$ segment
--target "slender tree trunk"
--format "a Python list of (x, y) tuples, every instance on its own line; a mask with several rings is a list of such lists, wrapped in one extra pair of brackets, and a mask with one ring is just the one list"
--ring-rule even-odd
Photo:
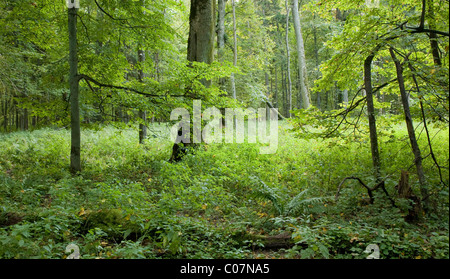
[(23, 130), (25, 130), (25, 131), (29, 129), (29, 122), (28, 109), (24, 109), (24, 113), (23, 118), (24, 121)]
[(79, 89), (78, 66), (77, 41), (77, 8), (69, 8), (68, 11), (69, 46), (69, 52), (70, 75), (69, 77), (71, 100), (71, 161), (70, 168), (72, 173), (81, 172), (81, 134), (80, 123), (79, 100)]
[(308, 109), (311, 103), (309, 93), (306, 84), (307, 74), (305, 54), (304, 43), (301, 29), (301, 25), (299, 13), (299, 9), (298, 0), (293, 0), (293, 14), (294, 26), (296, 37), (297, 48), (298, 60), (299, 86), (301, 99), (302, 101), (302, 105), (304, 109)]
[(381, 178), (380, 169), (381, 171), (381, 163), (378, 145), (378, 140), (376, 126), (375, 111), (374, 107), (372, 81), (372, 75), (371, 70), (372, 62), (375, 56), (374, 54), (367, 57), (364, 63), (364, 80), (366, 96), (370, 135), (370, 140), (373, 166), (377, 182), (380, 182)]
[[(217, 36), (218, 56), (218, 60), (222, 63), (223, 59), (225, 48), (225, 22), (226, 8), (226, 4), (227, 0), (218, 0), (218, 22), (217, 27), (218, 25)], [(225, 86), (226, 80), (225, 78), (220, 78), (219, 83), (221, 89), (225, 91)]]
[(285, 115), (289, 115), (287, 114), (286, 105), (286, 93), (287, 91), (286, 86), (287, 88), (286, 83), (285, 71), (282, 64), (281, 66), (281, 80), (282, 86), (281, 90), (282, 90), (281, 107), (283, 110), (283, 114)]
[(13, 104), (15, 116), (14, 115), (15, 119), (14, 117), (15, 120), (15, 123), (14, 123), (16, 131), (20, 130), (19, 129), (19, 110), (17, 106), (17, 101), (14, 100)]
[(278, 73), (277, 69), (278, 69), (276, 64), (275, 63), (274, 72), (275, 79), (274, 84), (274, 88), (275, 94), (274, 99), (275, 107), (277, 108), (279, 107), (278, 100), (279, 100), (278, 97)]
[(342, 95), (342, 101), (345, 108), (347, 108), (349, 100), (348, 93), (349, 92), (348, 89), (344, 89), (346, 90), (343, 90)]
[[(145, 139), (147, 138), (147, 127), (146, 123), (147, 121), (146, 112), (141, 110), (139, 112), (139, 117), (143, 123), (139, 123), (139, 144), (143, 144)], [(139, 82), (143, 83), (144, 81), (144, 77), (143, 64), (145, 61), (145, 55), (144, 51), (140, 48), (138, 50), (138, 62), (140, 66), (139, 67)]]
[[(226, 4), (227, 0), (218, 0), (218, 11), (217, 36), (218, 60), (222, 63), (224, 59), (225, 45), (225, 22), (226, 8)], [(224, 78), (219, 78), (219, 88), (224, 91), (226, 91), (226, 78), (222, 77)], [(223, 108), (220, 108), (222, 116), (222, 125), (224, 128), (226, 124), (225, 117), (225, 108), (221, 107)], [(227, 94), (223, 94), (222, 96), (227, 96)]]
[(289, 35), (289, 19), (290, 11), (289, 4), (288, 0), (286, 0), (286, 46), (287, 54), (286, 52), (287, 58), (287, 87), (288, 108), (287, 114), (286, 114), (288, 118), (291, 118), (292, 102), (292, 83), (291, 79), (290, 62), (290, 56)]
[[(423, 169), (421, 151), (419, 146), (415, 135), (415, 131), (409, 105), (407, 92), (406, 92), (403, 74), (403, 68), (400, 62), (397, 58), (393, 49), (390, 47), (390, 52), (391, 56), (394, 61), (396, 68), (397, 74), (397, 78), (399, 86), (405, 119), (406, 124), (411, 145), (415, 159), (416, 170), (418, 175), (421, 193), (423, 197), (428, 197), (428, 191), (425, 176)], [(425, 205), (427, 208), (427, 201)]]
[(3, 127), (5, 134), (7, 131), (7, 124), (8, 120), (7, 109), (7, 100), (5, 96), (4, 104), (2, 101), (3, 118), (4, 118)]
[[(319, 56), (319, 51), (317, 40), (317, 28), (315, 24), (313, 29), (314, 47), (314, 51), (316, 71), (318, 71), (319, 65), (320, 65)], [(317, 98), (316, 100), (317, 104), (316, 104), (318, 109), (321, 110), (321, 99), (320, 92), (317, 92)], [(315, 14), (314, 17), (314, 21), (315, 19)]]
[[(235, 0), (232, 0), (232, 7), (233, 27), (233, 36), (234, 40), (233, 53), (234, 54), (233, 59), (233, 65), (236, 66), (237, 66), (237, 37), (236, 18), (236, 14), (235, 7), (236, 9), (236, 4)], [(235, 76), (233, 72), (230, 77), (232, 94), (233, 99), (237, 99), (236, 93)]]

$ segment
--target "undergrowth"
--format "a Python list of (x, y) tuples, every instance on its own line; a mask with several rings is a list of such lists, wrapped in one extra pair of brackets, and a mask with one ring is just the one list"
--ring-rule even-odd
[[(449, 208), (448, 188), (442, 186), (434, 164), (430, 158), (424, 159), (424, 169), (432, 192), (432, 211), (415, 224), (404, 221), (409, 204), (393, 207), (383, 194), (376, 192), (373, 204), (367, 203), (367, 192), (358, 184), (349, 180), (342, 189), (338, 202), (333, 199), (339, 184), (346, 176), (357, 176), (370, 185), (374, 184), (371, 171), (371, 159), (367, 140), (349, 142), (344, 139), (301, 139), (293, 136), (284, 122), (280, 127), (278, 152), (273, 155), (261, 155), (257, 144), (223, 144), (203, 145), (178, 163), (168, 163), (172, 147), (167, 138), (168, 127), (157, 124), (153, 125), (151, 135), (144, 145), (138, 145), (138, 132), (131, 130), (120, 130), (110, 127), (83, 131), (82, 142), (83, 173), (73, 177), (69, 171), (70, 132), (66, 130), (43, 129), (31, 132), (19, 132), (0, 136), (0, 258), (66, 258), (65, 248), (71, 243), (78, 244), (82, 258), (227, 258), (367, 258), (366, 247), (371, 244), (379, 245), (381, 258), (449, 258), (448, 216)], [(395, 188), (402, 169), (408, 170), (413, 163), (413, 157), (405, 139), (406, 131), (398, 127), (394, 134), (381, 139), (383, 174), (387, 176), (386, 187), (391, 196), (395, 196)], [(442, 131), (433, 138), (434, 151), (442, 166), (448, 164), (448, 131)], [(259, 236), (276, 236), (285, 233), (291, 235), (291, 247), (267, 250)], [(410, 169), (414, 193), (419, 193), (414, 171)], [(448, 186), (448, 165), (443, 169), (445, 182)], [(427, 142), (421, 137), (420, 146), (426, 151)]]

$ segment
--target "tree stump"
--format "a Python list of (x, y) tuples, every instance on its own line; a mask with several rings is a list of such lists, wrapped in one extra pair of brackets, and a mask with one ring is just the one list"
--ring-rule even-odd
[(406, 171), (402, 170), (400, 179), (399, 183), (397, 187), (398, 197), (402, 199), (406, 199), (411, 201), (412, 208), (408, 209), (408, 215), (404, 217), (407, 222), (414, 222), (419, 220), (421, 216), (422, 211), (423, 211), (420, 199), (416, 196), (414, 194), (409, 183), (409, 173)]

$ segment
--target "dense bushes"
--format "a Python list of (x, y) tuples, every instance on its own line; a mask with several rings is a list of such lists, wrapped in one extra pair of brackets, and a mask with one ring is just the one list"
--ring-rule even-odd
[[(449, 258), (448, 217), (448, 188), (442, 188), (432, 162), (428, 160), (424, 161), (431, 190), (435, 191), (432, 211), (418, 223), (411, 224), (403, 220), (409, 205), (398, 202), (398, 208), (393, 207), (382, 193), (375, 193), (375, 204), (367, 204), (367, 193), (358, 183), (349, 181), (342, 190), (338, 203), (333, 198), (338, 184), (344, 177), (355, 175), (371, 185), (370, 156), (367, 146), (360, 142), (349, 143), (336, 140), (295, 139), (284, 124), (280, 128), (279, 150), (276, 155), (260, 155), (256, 144), (234, 144), (202, 146), (179, 163), (169, 164), (171, 144), (166, 139), (167, 129), (157, 124), (153, 128), (158, 136), (151, 137), (145, 145), (139, 145), (137, 132), (120, 130), (108, 127), (95, 131), (87, 130), (83, 132), (83, 175), (71, 176), (68, 168), (69, 132), (64, 130), (43, 130), (0, 135), (0, 258), (62, 258), (67, 256), (64, 249), (72, 242), (79, 246), (82, 258), (248, 258), (271, 257), (318, 258), (365, 258), (368, 254), (364, 252), (369, 244), (378, 244), (382, 258)], [(406, 131), (396, 130), (397, 141), (387, 141), (382, 144), (382, 155), (390, 159), (384, 162), (384, 173), (392, 175), (385, 183), (389, 192), (393, 197), (401, 169), (407, 169), (412, 163), (410, 152), (401, 140)], [(434, 139), (436, 154), (441, 162), (448, 162), (448, 134), (441, 132)], [(265, 238), (288, 233), (291, 237), (289, 246), (264, 251)], [(412, 174), (411, 181), (416, 192), (415, 178)], [(448, 169), (445, 174), (448, 182)]]

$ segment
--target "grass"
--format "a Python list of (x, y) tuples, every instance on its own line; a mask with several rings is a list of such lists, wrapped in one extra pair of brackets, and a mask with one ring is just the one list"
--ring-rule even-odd
[[(338, 203), (332, 199), (341, 180), (353, 174), (372, 186), (371, 160), (367, 139), (348, 141), (344, 139), (303, 139), (295, 137), (284, 122), (280, 127), (278, 152), (272, 155), (260, 155), (258, 144), (214, 144), (200, 147), (194, 154), (187, 155), (182, 162), (174, 164), (167, 163), (171, 153), (167, 126), (155, 124), (146, 143), (139, 146), (137, 131), (104, 127), (98, 130), (84, 130), (82, 138), (83, 174), (73, 177), (69, 171), (70, 132), (66, 130), (43, 129), (31, 132), (19, 132), (0, 136), (0, 258), (66, 258), (65, 248), (72, 242), (79, 246), (82, 258), (293, 258), (366, 258), (365, 249), (370, 243), (379, 245), (382, 258), (449, 258), (448, 217), (449, 207), (448, 188), (442, 187), (435, 166), (429, 156), (424, 161), (424, 167), (431, 191), (435, 191), (432, 213), (413, 225), (403, 220), (408, 206), (398, 201), (399, 207), (394, 209), (382, 194), (377, 193), (374, 204), (366, 204), (367, 193), (355, 182), (346, 182)], [(408, 169), (414, 161), (406, 139), (406, 131), (399, 125), (389, 134), (380, 136), (381, 153), (383, 158), (383, 174), (392, 176), (385, 181), (388, 191), (393, 195), (402, 169)], [(435, 128), (433, 136), (434, 151), (441, 165), (448, 167), (448, 130), (439, 132)], [(289, 234), (291, 246), (269, 250), (264, 239)], [(419, 194), (417, 180), (412, 167), (410, 177), (414, 192)], [(423, 134), (420, 139), (421, 148), (426, 155), (427, 143)], [(448, 186), (448, 168), (442, 170)]]

